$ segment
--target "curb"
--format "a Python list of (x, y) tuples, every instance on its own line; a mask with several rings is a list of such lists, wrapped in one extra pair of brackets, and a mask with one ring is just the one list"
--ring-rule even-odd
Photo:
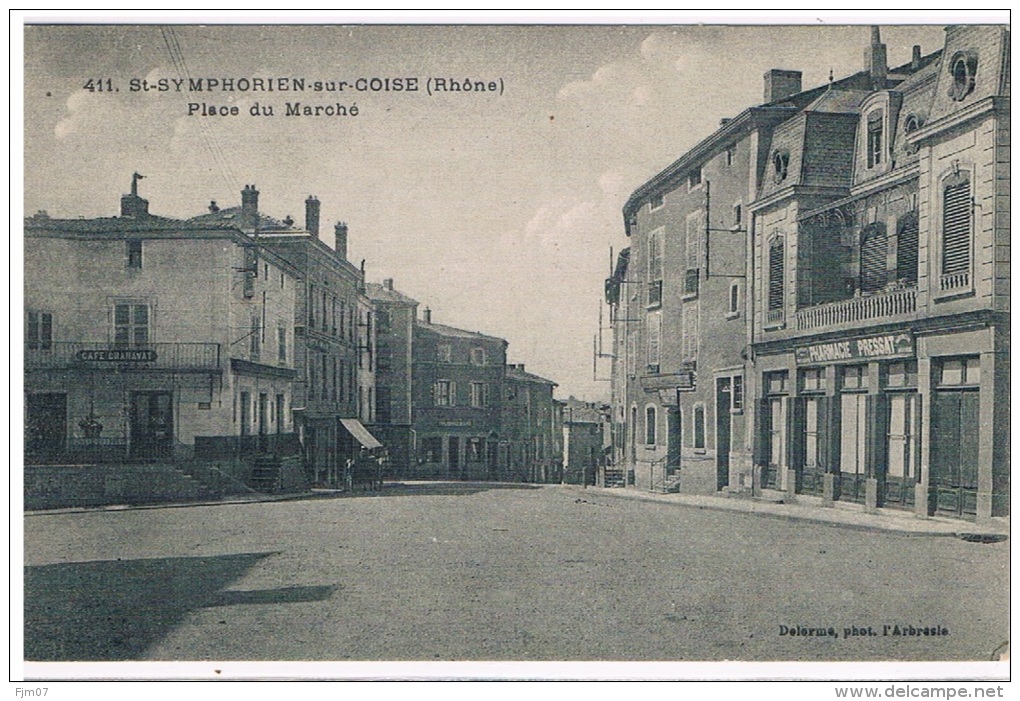
[[(713, 499), (719, 503), (697, 503), (680, 498), (674, 499), (664, 498), (651, 494), (637, 493), (617, 488), (588, 487), (589, 490), (597, 490), (598, 495), (705, 510), (744, 514), (817, 524), (858, 531), (881, 532), (908, 537), (954, 537), (975, 542), (995, 542), (1009, 537), (1008, 525), (1004, 530), (993, 527), (979, 526), (970, 522), (954, 522), (917, 519), (917, 524), (883, 522), (883, 516), (875, 514), (853, 514), (856, 518), (868, 520), (864, 523), (838, 518), (825, 518), (799, 509), (808, 507), (792, 507), (785, 505), (789, 510), (777, 511), (755, 508), (760, 502), (746, 501), (747, 507), (727, 497), (699, 497), (706, 500)], [(774, 508), (782, 508), (784, 505), (774, 505)], [(834, 515), (840, 512), (830, 510)]]

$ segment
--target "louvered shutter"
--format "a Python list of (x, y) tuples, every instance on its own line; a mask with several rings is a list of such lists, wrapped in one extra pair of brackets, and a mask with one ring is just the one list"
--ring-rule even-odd
[(861, 290), (865, 293), (872, 293), (882, 290), (886, 283), (887, 236), (884, 225), (877, 223), (869, 227), (861, 244)]
[(942, 275), (951, 275), (970, 272), (970, 233), (971, 225), (970, 186), (969, 179), (961, 178), (946, 185), (943, 197), (943, 230)]
[(911, 284), (916, 284), (918, 277), (918, 239), (919, 231), (917, 213), (911, 213), (905, 217), (900, 226), (897, 243), (897, 279), (906, 281)]
[(768, 299), (768, 310), (774, 310), (781, 309), (783, 305), (784, 273), (783, 248), (782, 239), (777, 239), (770, 245), (768, 262), (769, 272)]

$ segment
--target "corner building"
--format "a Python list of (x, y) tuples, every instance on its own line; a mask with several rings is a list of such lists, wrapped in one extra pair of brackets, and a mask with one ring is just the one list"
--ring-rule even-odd
[(1004, 27), (948, 27), (942, 49), (924, 57), (917, 46), (910, 64), (889, 70), (877, 28), (865, 53), (866, 90), (853, 84), (835, 85), (775, 130), (768, 146), (767, 172), (751, 210), (754, 229), (750, 271), (752, 282), (752, 341), (748, 369), (755, 405), (753, 488), (820, 497), (824, 505), (839, 500), (862, 503), (866, 509), (895, 508), (917, 512), (980, 519), (1008, 514), (1009, 350), (1009, 33)]

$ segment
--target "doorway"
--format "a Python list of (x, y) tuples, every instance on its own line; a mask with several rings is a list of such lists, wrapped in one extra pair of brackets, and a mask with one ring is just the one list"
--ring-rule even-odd
[(931, 429), (932, 447), (930, 485), (933, 492), (934, 512), (950, 516), (975, 516), (977, 509), (979, 413), (979, 393), (975, 391), (937, 391), (933, 397)]
[(163, 391), (131, 392), (130, 431), (130, 458), (142, 460), (158, 460), (172, 457), (173, 439), (172, 393)]
[(716, 451), (717, 473), (717, 490), (723, 490), (729, 486), (729, 457), (731, 449), (731, 431), (732, 385), (731, 377), (717, 378), (715, 411), (716, 419)]
[(45, 459), (49, 457), (55, 457), (64, 451), (66, 443), (67, 421), (67, 395), (63, 393), (45, 393), (43, 394), (26, 394), (25, 399), (25, 454), (28, 459)]

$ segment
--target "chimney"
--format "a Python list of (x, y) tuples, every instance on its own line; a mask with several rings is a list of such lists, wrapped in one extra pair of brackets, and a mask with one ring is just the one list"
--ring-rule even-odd
[(142, 198), (138, 194), (138, 181), (145, 177), (135, 172), (132, 176), (131, 193), (122, 195), (121, 202), (121, 216), (138, 218), (148, 216), (148, 201)]
[(334, 248), (341, 258), (346, 260), (347, 256), (348, 230), (348, 225), (344, 222), (337, 222), (334, 227), (335, 237)]
[(424, 323), (428, 324), (432, 324), (431, 315), (431, 309), (428, 307), (426, 307), (423, 312), (423, 319)]
[(914, 45), (912, 48), (911, 71), (915, 71), (919, 69), (921, 65), (921, 45)]
[(394, 278), (388, 278), (383, 280), (383, 285), (384, 289), (391, 291), (393, 290)]
[(886, 85), (887, 71), (887, 57), (886, 46), (881, 43), (879, 26), (872, 26), (871, 31), (871, 44), (865, 51), (865, 69), (869, 74), (871, 81), (871, 86), (873, 90), (885, 89)]
[(320, 212), (320, 203), (318, 199), (310, 195), (305, 202), (305, 228), (313, 237), (318, 238), (319, 234)]
[(242, 191), (242, 208), (240, 222), (241, 230), (253, 231), (257, 228), (258, 222), (258, 199), (259, 193), (254, 185), (246, 185)]
[(781, 100), (801, 92), (802, 75), (800, 71), (776, 69), (771, 69), (764, 74), (764, 92), (763, 99), (766, 104)]

